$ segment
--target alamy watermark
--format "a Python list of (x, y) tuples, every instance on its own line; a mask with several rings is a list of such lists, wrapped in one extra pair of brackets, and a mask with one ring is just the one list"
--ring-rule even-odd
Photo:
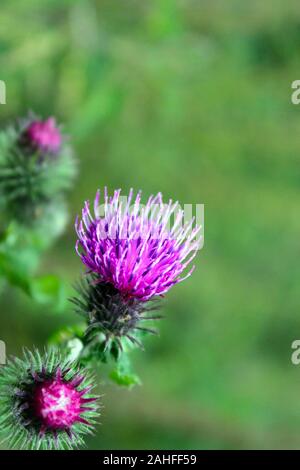
[(291, 85), (291, 88), (294, 90), (291, 95), (291, 100), (292, 104), (296, 105), (300, 104), (300, 80), (294, 80)]
[(2, 103), (2, 105), (6, 104), (6, 85), (4, 81), (2, 80), (0, 80), (0, 106)]
[(299, 365), (300, 363), (300, 340), (294, 340), (291, 345), (291, 347), (293, 351), (291, 355), (291, 361), (293, 365)]
[(5, 365), (6, 363), (6, 345), (4, 341), (0, 340), (0, 365)]
[[(134, 203), (129, 206), (130, 202), (127, 196), (120, 196), (118, 199), (118, 207), (117, 211), (114, 203), (108, 203), (100, 204), (95, 207), (95, 211), (97, 218), (102, 219), (103, 224), (99, 224), (97, 232), (97, 238), (102, 240), (109, 238), (123, 240), (127, 239), (130, 232), (130, 239), (144, 239), (150, 236), (152, 240), (159, 240), (164, 236), (169, 239), (173, 239), (182, 242), (186, 240), (192, 239), (198, 243), (196, 249), (201, 250), (204, 245), (204, 204), (193, 204), (187, 203), (182, 206), (178, 202), (166, 204), (160, 203), (150, 204)], [(88, 217), (84, 221), (89, 225)]]

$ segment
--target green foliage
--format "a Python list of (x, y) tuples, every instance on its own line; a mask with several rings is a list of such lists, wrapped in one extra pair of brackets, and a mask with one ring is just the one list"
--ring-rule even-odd
[(140, 385), (141, 382), (138, 376), (132, 371), (132, 367), (127, 354), (123, 352), (120, 357), (114, 369), (110, 372), (109, 376), (112, 381), (121, 386), (129, 387), (129, 388), (135, 385)]
[(61, 328), (50, 337), (49, 344), (56, 347), (62, 348), (68, 356), (79, 361), (84, 366), (99, 369), (102, 375), (102, 380), (105, 376), (118, 385), (130, 387), (141, 383), (139, 377), (133, 372), (129, 354), (136, 346), (125, 337), (121, 339), (122, 345), (122, 350), (120, 350), (120, 344), (112, 337), (108, 342), (106, 336), (102, 332), (95, 335), (91, 343), (86, 333), (87, 327), (86, 323), (81, 323)]
[(2, 234), (0, 241), (0, 277), (11, 285), (20, 289), (37, 303), (51, 305), (54, 311), (62, 311), (66, 307), (67, 297), (65, 282), (55, 275), (36, 275), (36, 270), (38, 266), (40, 257), (45, 245), (44, 241), (39, 239), (37, 233), (20, 229), (17, 224), (11, 224)]
[[(98, 186), (143, 188), (145, 195), (161, 191), (167, 196), (191, 203), (206, 203), (205, 245), (196, 260), (196, 271), (187, 282), (171, 291), (165, 304), (160, 340), (149, 341), (145, 352), (133, 355), (135, 367), (143, 379), (143, 392), (137, 387), (129, 394), (107, 393), (106, 425), (102, 427), (101, 437), (89, 440), (89, 448), (269, 448), (278, 447), (299, 448), (299, 368), (290, 365), (290, 345), (300, 331), (299, 308), (299, 184), (300, 180), (299, 125), (300, 108), (290, 103), (291, 82), (299, 77), (299, 2), (294, 0), (209, 2), (196, 0), (178, 1), (95, 0), (83, 1), (59, 0), (27, 1), (3, 0), (1, 4), (0, 59), (1, 79), (6, 80), (8, 93), (7, 105), (1, 107), (1, 126), (13, 116), (25, 114), (29, 106), (45, 115), (58, 114), (73, 132), (80, 160), (81, 173), (71, 203), (71, 221), (86, 197), (92, 197)], [(72, 254), (74, 233), (71, 223), (63, 242), (50, 252), (47, 265), (54, 274), (58, 266), (71, 281), (77, 280), (79, 265)], [(1, 315), (1, 336), (13, 328), (16, 332), (21, 320), (31, 309), (17, 297), (8, 299), (11, 315)], [(26, 341), (35, 342), (41, 333), (30, 324), (23, 326)], [(21, 348), (24, 337), (17, 335), (9, 348)], [(57, 329), (71, 318), (57, 318)]]
[(0, 276), (14, 286), (20, 288), (36, 302), (42, 304), (53, 304), (56, 311), (60, 311), (65, 307), (66, 299), (64, 284), (57, 276), (51, 275), (36, 276), (36, 271), (42, 254), (62, 232), (67, 222), (67, 210), (63, 194), (72, 185), (76, 171), (76, 166), (70, 148), (65, 144), (58, 155), (42, 155), (21, 147), (19, 143), (22, 130), (22, 125), (15, 128), (11, 127), (0, 133), (0, 205), (1, 219), (0, 230), (2, 230), (0, 237)]

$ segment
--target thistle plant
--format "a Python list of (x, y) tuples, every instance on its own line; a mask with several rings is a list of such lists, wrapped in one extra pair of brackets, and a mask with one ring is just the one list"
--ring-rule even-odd
[(36, 350), (32, 352), (25, 350), (23, 359), (14, 358), (9, 361), (7, 365), (0, 368), (0, 435), (8, 442), (10, 447), (15, 448), (38, 450), (50, 450), (55, 449), (59, 450), (76, 448), (84, 444), (83, 436), (92, 433), (95, 421), (99, 413), (98, 397), (91, 392), (94, 386), (93, 379), (88, 372), (69, 360), (68, 356), (64, 356), (57, 350), (53, 349), (47, 351), (42, 355)]
[(77, 218), (75, 226), (78, 239), (76, 245), (76, 250), (87, 270), (84, 278), (77, 287), (78, 295), (71, 300), (75, 305), (75, 311), (86, 319), (86, 328), (81, 337), (82, 345), (81, 358), (97, 357), (101, 361), (107, 362), (107, 357), (112, 356), (118, 362), (128, 350), (128, 344), (142, 347), (141, 337), (146, 333), (154, 334), (158, 331), (148, 324), (162, 317), (154, 312), (160, 305), (159, 299), (165, 295), (172, 287), (186, 279), (192, 274), (194, 266), (189, 267), (196, 254), (200, 242), (197, 235), (201, 227), (195, 227), (194, 219), (184, 224), (184, 211), (178, 210), (178, 203), (171, 200), (164, 205), (161, 193), (150, 197), (143, 207), (141, 200), (141, 191), (135, 197), (132, 189), (125, 203), (121, 196), (121, 191), (117, 189), (111, 197), (105, 187), (102, 206), (100, 190), (97, 192), (94, 202), (94, 215), (91, 214), (89, 201), (85, 201), (81, 219)]
[(0, 136), (0, 193), (2, 208), (5, 212), (7, 219), (16, 221), (26, 227), (42, 223), (47, 217), (50, 206), (54, 206), (58, 211), (65, 210), (63, 195), (72, 185), (76, 171), (76, 167), (70, 146), (52, 117), (44, 121), (34, 116), (30, 116), (26, 119), (22, 120), (16, 125), (2, 132)]
[[(46, 298), (43, 292), (35, 294), (39, 286), (44, 285), (48, 291), (56, 292), (59, 280), (52, 277), (35, 281), (34, 277), (39, 264), (41, 255), (64, 230), (68, 217), (67, 206), (65, 200), (65, 194), (72, 186), (76, 172), (76, 164), (68, 139), (63, 133), (53, 117), (44, 120), (30, 113), (27, 118), (19, 120), (16, 124), (0, 132), (0, 211), (1, 215), (0, 232), (0, 277), (18, 287), (36, 299)], [(59, 296), (59, 295), (55, 295), (54, 304)], [(48, 289), (50, 280), (53, 285)]]
[[(161, 193), (149, 198), (144, 206), (141, 201), (141, 191), (136, 194), (131, 189), (124, 202), (119, 189), (109, 196), (105, 187), (101, 200), (101, 192), (97, 191), (92, 215), (89, 202), (85, 201), (81, 217), (76, 220), (75, 227), (77, 235), (76, 251), (87, 271), (77, 285), (77, 293), (71, 300), (75, 307), (75, 312), (83, 317), (83, 323), (62, 331), (54, 340), (61, 347), (47, 350), (42, 356), (36, 349), (33, 353), (25, 350), (23, 359), (14, 358), (0, 370), (0, 430), (11, 447), (30, 449), (72, 449), (84, 444), (84, 435), (91, 432), (99, 411), (98, 397), (92, 394), (93, 381), (88, 370), (92, 367), (107, 364), (111, 367), (109, 377), (120, 385), (131, 386), (141, 382), (132, 371), (128, 353), (133, 347), (143, 348), (143, 335), (158, 333), (152, 322), (162, 317), (155, 311), (161, 307), (161, 300), (171, 288), (189, 277), (194, 269), (192, 262), (200, 245), (199, 230), (194, 221), (185, 222), (185, 213), (171, 200), (165, 205)], [(43, 123), (32, 123), (21, 135), (17, 145), (23, 146), (24, 156), (36, 149), (36, 165), (43, 165), (45, 158), (57, 158), (62, 141), (53, 120)]]

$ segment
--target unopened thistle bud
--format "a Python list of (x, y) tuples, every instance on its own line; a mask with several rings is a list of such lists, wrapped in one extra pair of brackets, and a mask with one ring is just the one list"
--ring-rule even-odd
[(71, 187), (76, 173), (76, 166), (71, 149), (53, 118), (49, 118), (44, 121), (31, 116), (15, 126), (0, 132), (0, 194), (2, 209), (6, 211), (7, 219), (12, 219), (27, 225), (31, 225), (35, 222), (47, 217), (48, 207), (55, 204), (59, 211), (63, 204), (63, 193)]
[(24, 351), (24, 360), (15, 358), (0, 369), (0, 431), (10, 448), (17, 448), (37, 450), (66, 449), (72, 449), (84, 444), (83, 435), (92, 432), (95, 419), (99, 414), (97, 405), (98, 397), (92, 394), (93, 384), (89, 375), (75, 364), (71, 363), (56, 350), (50, 350), (42, 356), (37, 352)]
[(34, 152), (36, 151), (42, 154), (47, 153), (54, 154), (58, 152), (62, 144), (62, 134), (53, 117), (50, 117), (44, 121), (40, 120), (33, 120), (27, 124), (21, 133), (19, 141), (20, 146), (22, 146)]

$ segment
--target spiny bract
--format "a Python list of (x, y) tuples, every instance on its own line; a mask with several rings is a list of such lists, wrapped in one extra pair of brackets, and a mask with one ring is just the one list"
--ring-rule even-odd
[(152, 328), (146, 324), (150, 321), (160, 319), (162, 316), (152, 312), (158, 309), (160, 304), (156, 298), (147, 302), (142, 302), (137, 299), (124, 299), (120, 293), (110, 284), (99, 282), (95, 275), (89, 275), (83, 279), (76, 287), (78, 295), (70, 300), (75, 306), (75, 311), (86, 319), (87, 323), (84, 340), (85, 344), (98, 344), (103, 337), (103, 347), (104, 351), (110, 340), (116, 342), (115, 346), (122, 351), (122, 337), (126, 338), (135, 345), (142, 347), (142, 344), (138, 338), (136, 333), (143, 332), (153, 334), (157, 333), (156, 329)]

